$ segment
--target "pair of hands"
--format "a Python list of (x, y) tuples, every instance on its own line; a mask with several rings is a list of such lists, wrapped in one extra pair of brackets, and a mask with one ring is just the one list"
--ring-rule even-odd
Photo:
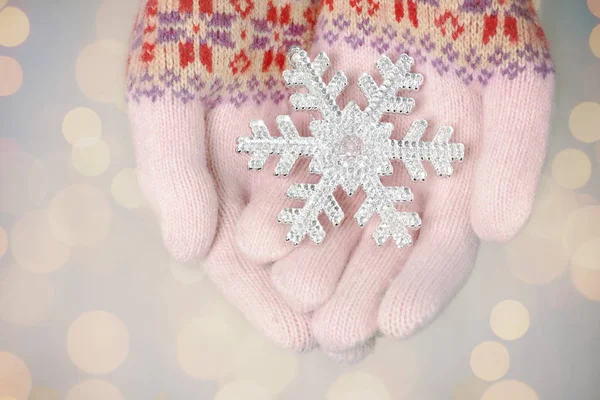
[[(262, 118), (274, 133), (275, 116), (290, 114), (301, 135), (308, 136), (309, 115), (291, 112), (276, 64), (284, 50), (271, 54), (272, 67), (265, 68), (269, 55), (264, 51), (243, 50), (232, 56), (229, 48), (213, 45), (207, 58), (207, 47), (166, 46), (153, 48), (163, 51), (159, 66), (176, 69), (180, 80), (154, 82), (162, 92), (158, 97), (143, 89), (154, 61), (136, 62), (148, 56), (149, 46), (132, 51), (133, 63), (129, 68), (130, 100), (129, 108), (140, 185), (157, 212), (165, 244), (176, 260), (200, 259), (212, 280), (258, 329), (279, 345), (297, 351), (307, 351), (317, 344), (336, 360), (355, 361), (369, 353), (379, 332), (391, 338), (406, 338), (430, 323), (464, 284), (473, 265), (479, 240), (504, 241), (515, 235), (529, 216), (544, 159), (553, 87), (552, 78), (536, 70), (535, 59), (514, 72), (506, 60), (515, 50), (498, 63), (470, 71), (435, 61), (428, 42), (398, 34), (388, 38), (392, 55), (403, 47), (417, 59), (413, 71), (425, 76), (419, 92), (397, 94), (414, 98), (417, 107), (409, 116), (390, 115), (383, 118), (395, 125), (392, 137), (399, 140), (417, 118), (429, 121), (428, 140), (441, 125), (454, 126), (453, 141), (465, 144), (465, 161), (456, 165), (452, 178), (437, 178), (433, 172), (425, 183), (413, 182), (398, 162), (392, 176), (381, 178), (386, 186), (411, 186), (415, 200), (405, 210), (418, 212), (424, 224), (413, 236), (414, 245), (400, 250), (390, 242), (379, 249), (371, 238), (379, 223), (375, 217), (361, 230), (351, 217), (365, 200), (361, 191), (350, 198), (339, 190), (335, 195), (347, 218), (337, 228), (325, 223), (326, 239), (318, 247), (306, 240), (296, 248), (284, 240), (289, 226), (276, 223), (279, 211), (294, 204), (284, 195), (291, 183), (315, 183), (319, 177), (308, 175), (308, 162), (298, 162), (287, 179), (271, 176), (277, 160), (268, 161), (262, 173), (247, 171), (247, 159), (235, 154), (236, 139), (250, 134), (249, 121)], [(381, 54), (376, 46), (354, 45), (348, 40), (332, 43), (331, 32), (335, 6), (331, 5), (314, 31), (313, 41), (304, 43), (312, 60), (323, 49), (332, 61), (326, 78), (343, 69), (350, 83), (337, 102), (342, 109), (353, 99), (364, 109), (366, 102), (356, 86), (359, 76), (366, 71), (375, 76), (375, 63)], [(149, 0), (138, 16), (138, 25), (160, 24), (161, 3)], [(256, 20), (239, 16), (242, 39), (257, 31)], [(482, 32), (474, 28), (465, 32), (461, 43), (480, 44)], [(267, 2), (266, 16), (278, 16), (281, 25), (286, 11)], [(211, 71), (209, 75), (192, 75), (188, 65)], [(434, 31), (434, 22), (421, 19), (420, 29)], [(257, 72), (258, 81), (240, 80), (245, 72)], [(198, 29), (199, 34), (210, 32), (208, 18)], [(357, 10), (344, 8), (338, 20), (348, 17)], [(194, 96), (191, 82), (202, 79)], [(450, 63), (454, 50), (446, 46)], [(484, 55), (471, 50), (471, 58), (480, 57)], [(454, 58), (468, 56), (457, 51)], [(144, 33), (144, 43), (152, 42)]]

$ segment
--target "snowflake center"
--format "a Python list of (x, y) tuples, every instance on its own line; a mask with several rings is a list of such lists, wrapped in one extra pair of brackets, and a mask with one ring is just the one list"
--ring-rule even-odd
[(340, 142), (340, 152), (344, 155), (350, 157), (356, 157), (362, 154), (363, 146), (363, 140), (357, 135), (352, 134), (350, 135), (346, 135)]

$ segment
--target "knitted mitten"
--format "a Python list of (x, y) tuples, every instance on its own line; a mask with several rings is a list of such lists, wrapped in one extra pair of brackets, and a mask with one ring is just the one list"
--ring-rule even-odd
[[(156, 211), (166, 246), (174, 257), (181, 260), (202, 259), (207, 273), (228, 299), (242, 311), (249, 320), (279, 345), (297, 351), (309, 350), (314, 344), (308, 317), (293, 310), (284, 303), (273, 287), (268, 269), (251, 263), (236, 249), (235, 238), (241, 216), (250, 201), (261, 199), (264, 213), (247, 228), (254, 229), (264, 221), (274, 219), (268, 200), (268, 192), (274, 178), (248, 172), (245, 161), (235, 154), (236, 138), (247, 133), (249, 121), (254, 118), (272, 119), (272, 115), (288, 112), (280, 76), (285, 60), (286, 36), (278, 24), (287, 20), (269, 3), (205, 0), (144, 0), (136, 19), (127, 71), (129, 110), (140, 186)], [(262, 23), (254, 21), (254, 15), (263, 15)], [(281, 182), (279, 190), (270, 189), (280, 194), (285, 191)], [(310, 37), (306, 30), (299, 38)], [(277, 47), (268, 41), (276, 39)]]
[[(312, 50), (325, 49), (333, 62), (333, 70), (343, 69), (352, 86), (363, 71), (373, 71), (373, 64), (380, 53), (387, 53), (394, 59), (404, 52), (415, 58), (415, 71), (424, 75), (424, 83), (417, 93), (403, 94), (416, 98), (415, 111), (408, 116), (392, 116), (389, 120), (395, 123), (394, 138), (399, 139), (416, 118), (429, 121), (428, 141), (440, 125), (454, 126), (453, 140), (465, 144), (465, 161), (456, 165), (451, 179), (440, 179), (430, 172), (426, 182), (411, 183), (400, 164), (385, 185), (407, 185), (413, 188), (415, 200), (408, 209), (421, 215), (423, 223), (412, 248), (398, 250), (392, 243), (377, 249), (370, 238), (379, 221), (372, 221), (358, 240), (354, 236), (356, 228), (322, 244), (321, 255), (337, 253), (346, 262), (327, 264), (310, 256), (313, 251), (298, 249), (287, 258), (293, 259), (284, 266), (274, 266), (276, 285), (298, 309), (309, 310), (317, 307), (312, 320), (313, 333), (320, 344), (331, 350), (343, 350), (368, 341), (379, 331), (392, 338), (408, 337), (432, 321), (465, 283), (473, 266), (479, 240), (507, 241), (518, 232), (530, 214), (539, 177), (544, 161), (554, 85), (554, 72), (546, 40), (530, 0), (431, 0), (425, 1), (397, 0), (393, 2), (374, 1), (352, 2), (334, 1), (322, 9)], [(360, 94), (353, 94), (352, 99), (360, 99)], [(306, 251), (296, 258), (295, 252)]]
[[(318, 309), (312, 320), (313, 333), (334, 358), (337, 350), (358, 358), (365, 355), (378, 328), (392, 337), (405, 337), (431, 320), (458, 290), (470, 272), (478, 238), (505, 241), (517, 232), (528, 216), (543, 159), (553, 81), (546, 44), (530, 1), (397, 0), (393, 2), (340, 0), (277, 2), (190, 0), (147, 0), (137, 21), (128, 73), (130, 108), (141, 185), (157, 210), (167, 247), (179, 259), (205, 256), (207, 272), (224, 292), (261, 329), (280, 344), (300, 351), (313, 344), (307, 317), (288, 308), (275, 291), (268, 276), (293, 309), (306, 312)], [(281, 82), (286, 50), (292, 43), (305, 47), (314, 56), (318, 50), (326, 50), (333, 64), (330, 70), (344, 69), (351, 85), (338, 102), (343, 107), (350, 98), (365, 106), (355, 85), (361, 72), (372, 71), (379, 54), (386, 52), (394, 59), (404, 51), (416, 59), (415, 70), (425, 75), (425, 83), (415, 96), (417, 106), (412, 116), (391, 117), (397, 137), (417, 118), (427, 119), (434, 129), (442, 124), (455, 126), (455, 140), (466, 144), (467, 156), (450, 180), (431, 178), (424, 184), (411, 184), (416, 199), (410, 210), (419, 212), (425, 221), (413, 247), (401, 251), (390, 245), (378, 250), (370, 240), (374, 221), (362, 232), (349, 217), (340, 227), (329, 229), (327, 240), (317, 248), (306, 242), (294, 250), (284, 240), (287, 227), (275, 223), (275, 216), (289, 204), (284, 195), (290, 182), (310, 182), (305, 165), (297, 165), (288, 180), (247, 172), (244, 160), (234, 154), (236, 137), (248, 134), (248, 121), (262, 118), (269, 124), (280, 114), (289, 114), (288, 95)], [(353, 214), (363, 199), (359, 193), (353, 198), (337, 197), (347, 216)], [(405, 171), (398, 167), (387, 185), (408, 185)], [(305, 131), (306, 120), (295, 116), (296, 126)], [(256, 266), (274, 262), (272, 271)]]

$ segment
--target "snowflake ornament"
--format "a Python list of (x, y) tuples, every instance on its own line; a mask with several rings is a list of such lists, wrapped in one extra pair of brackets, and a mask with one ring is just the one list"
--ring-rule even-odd
[(329, 59), (323, 51), (311, 62), (305, 50), (293, 46), (288, 57), (295, 69), (283, 71), (283, 77), (287, 86), (305, 87), (308, 92), (291, 94), (290, 101), (295, 111), (318, 110), (324, 119), (314, 119), (309, 125), (310, 137), (300, 136), (289, 115), (280, 115), (275, 119), (281, 136), (272, 136), (262, 120), (252, 121), (250, 125), (252, 136), (238, 138), (238, 152), (251, 153), (248, 169), (262, 169), (270, 155), (279, 155), (280, 159), (275, 169), (275, 176), (287, 176), (300, 156), (312, 157), (308, 171), (322, 176), (317, 184), (294, 183), (287, 191), (288, 197), (305, 201), (303, 208), (285, 208), (279, 214), (278, 221), (292, 225), (285, 239), (297, 245), (308, 235), (316, 244), (321, 243), (327, 235), (317, 217), (324, 212), (333, 225), (339, 225), (344, 218), (344, 213), (333, 194), (339, 185), (351, 197), (360, 186), (366, 194), (366, 199), (354, 216), (360, 227), (364, 226), (374, 214), (379, 214), (380, 224), (372, 236), (377, 245), (382, 245), (391, 237), (399, 248), (411, 245), (412, 239), (409, 230), (419, 229), (422, 221), (417, 213), (397, 211), (396, 204), (413, 201), (413, 195), (410, 188), (384, 186), (379, 177), (393, 174), (392, 161), (402, 161), (413, 181), (424, 181), (427, 175), (421, 161), (430, 161), (439, 176), (449, 176), (454, 172), (450, 162), (464, 159), (464, 145), (456, 143), (448, 143), (454, 129), (448, 126), (441, 127), (432, 142), (422, 142), (421, 138), (427, 127), (427, 121), (418, 120), (413, 123), (403, 140), (390, 139), (394, 125), (380, 121), (384, 113), (410, 114), (415, 105), (415, 100), (395, 95), (400, 90), (418, 90), (423, 80), (423, 75), (410, 73), (414, 60), (404, 53), (395, 64), (384, 54), (375, 64), (384, 80), (379, 87), (371, 75), (365, 73), (358, 79), (358, 85), (368, 101), (368, 106), (362, 111), (355, 102), (351, 102), (341, 111), (335, 100), (348, 84), (346, 76), (339, 70), (327, 85), (322, 77), (329, 65)]

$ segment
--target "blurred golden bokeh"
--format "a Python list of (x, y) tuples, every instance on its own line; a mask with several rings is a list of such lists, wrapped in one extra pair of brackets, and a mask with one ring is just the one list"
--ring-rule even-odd
[[(593, 301), (600, 301), (600, 270), (597, 265), (598, 259), (592, 261), (595, 262), (595, 268), (593, 269), (576, 265), (572, 265), (571, 270), (571, 280), (576, 289), (586, 298)], [(598, 249), (594, 249), (593, 252), (597, 254)]]
[(68, 354), (75, 365), (85, 372), (93, 374), (107, 374), (117, 369), (129, 354), (130, 336), (127, 328), (120, 318), (113, 314), (103, 311), (96, 310), (87, 312), (79, 316), (71, 325), (68, 332), (67, 343)]
[(143, 203), (144, 199), (138, 184), (136, 172), (135, 168), (124, 168), (116, 174), (112, 181), (111, 190), (112, 195), (116, 203), (126, 208), (132, 209), (140, 207)]
[[(63, 396), (57, 390), (46, 387), (40, 386), (35, 386), (31, 391), (28, 400), (62, 400)], [(106, 399), (109, 400), (111, 399)]]
[(199, 283), (203, 280), (205, 275), (204, 270), (200, 264), (194, 262), (182, 263), (172, 260), (171, 260), (169, 264), (169, 268), (175, 280), (181, 283), (188, 285)]
[(369, 373), (375, 376), (382, 380), (393, 399), (408, 396), (416, 390), (419, 386), (419, 378), (426, 373), (424, 365), (427, 364), (430, 354), (422, 349), (418, 349), (409, 341), (400, 342), (381, 338), (377, 342), (374, 352), (359, 364), (361, 371)]
[(120, 390), (114, 385), (106, 381), (98, 379), (90, 379), (82, 382), (71, 388), (67, 395), (66, 400), (125, 400), (125, 399)]
[(327, 400), (391, 400), (392, 398), (385, 384), (377, 377), (369, 373), (358, 371), (345, 374), (337, 378), (328, 389)]
[(74, 168), (82, 175), (90, 177), (95, 177), (104, 173), (109, 167), (111, 159), (109, 146), (101, 139), (90, 138), (88, 139), (79, 139), (72, 148), (71, 160)]
[(11, 47), (15, 47), (23, 43), (27, 38), (29, 36), (30, 28), (29, 20), (27, 16), (23, 11), (16, 7), (10, 6), (0, 9), (0, 46)]
[(600, 236), (591, 239), (583, 243), (573, 254), (571, 261), (571, 266), (574, 268), (581, 268), (593, 270), (600, 271)]
[(590, 10), (592, 14), (593, 14), (597, 17), (600, 18), (600, 0), (587, 0), (587, 3)]
[(206, 315), (188, 320), (180, 329), (177, 335), (177, 359), (180, 366), (186, 374), (197, 379), (220, 380), (225, 378), (233, 372), (236, 358), (249, 329), (246, 321), (236, 312), (227, 308), (216, 308)]
[(12, 265), (0, 271), (0, 319), (13, 324), (23, 326), (29, 326), (36, 325), (48, 319), (55, 302), (55, 290), (48, 277), (40, 275), (36, 275), (17, 267), (16, 265)]
[(489, 383), (475, 376), (472, 376), (467, 380), (458, 384), (455, 388), (453, 394), (452, 400), (480, 400), (482, 395), (488, 387)]
[(487, 341), (479, 344), (474, 348), (471, 354), (470, 361), (471, 368), (474, 374), (483, 380), (490, 382), (500, 379), (505, 375), (509, 368), (510, 362), (510, 358), (508, 350), (501, 344), (497, 342)]
[(29, 369), (23, 360), (11, 353), (7, 352), (0, 352), (0, 397), (13, 398), (17, 400), (27, 400), (32, 387), (32, 378)]
[(529, 312), (523, 304), (515, 300), (508, 299), (498, 303), (493, 309), (490, 316), (490, 325), (494, 333), (499, 337), (505, 340), (515, 340), (523, 336), (529, 328), (530, 321), (529, 316)]
[(498, 382), (490, 386), (485, 392), (480, 400), (540, 400), (534, 390), (524, 383), (516, 380), (503, 380), (505, 381)]
[(0, 56), (0, 97), (10, 96), (18, 92), (23, 83), (23, 71), (18, 61), (13, 58), (5, 56)]
[(86, 139), (97, 139), (101, 137), (102, 133), (102, 122), (98, 114), (91, 109), (84, 107), (77, 107), (67, 113), (64, 118), (62, 126), (62, 132), (67, 142), (72, 145), (76, 145), (79, 140)]
[(599, 23), (592, 31), (590, 35), (589, 41), (589, 45), (592, 52), (596, 57), (600, 58), (600, 25)]
[(298, 363), (297, 356), (291, 352), (278, 347), (258, 332), (251, 330), (249, 334), (243, 341), (234, 358), (234, 366), (232, 375), (236, 380), (256, 382), (276, 399), (298, 375)]
[(569, 123), (570, 130), (574, 137), (585, 143), (591, 143), (600, 140), (600, 113), (600, 104), (593, 102), (583, 102), (574, 108), (570, 114)]
[(253, 381), (246, 380), (244, 381), (238, 381), (229, 383), (220, 389), (213, 400), (273, 400), (276, 398), (269, 394), (266, 390), (257, 383)]
[(1, 9), (7, 4), (8, 0), (0, 0), (0, 9)]
[(45, 274), (50, 273), (65, 265), (71, 256), (71, 248), (64, 243), (56, 239), (51, 228), (49, 215), (47, 211), (43, 210), (35, 210), (24, 214), (16, 221), (11, 230), (10, 237), (10, 246), (13, 256), (20, 266), (29, 271), (40, 274)]
[(7, 253), (9, 244), (8, 243), (8, 235), (4, 228), (0, 226), (0, 259)]
[(572, 148), (568, 148), (559, 152), (554, 158), (552, 162), (552, 175), (556, 182), (560, 184), (563, 187), (569, 189), (577, 189), (585, 186), (591, 176), (591, 163), (588, 157), (583, 151)]
[(76, 68), (76, 79), (79, 87), (88, 98), (94, 101), (106, 103), (113, 103), (115, 99), (124, 95), (124, 71), (127, 54), (127, 49), (124, 43), (113, 40), (98, 40), (89, 45), (84, 48), (77, 59)]
[(569, 259), (559, 241), (534, 236), (526, 230), (525, 230), (505, 246), (506, 256), (506, 263), (513, 276), (525, 283), (533, 285), (542, 285), (551, 282), (559, 277), (567, 268)]
[(96, 17), (96, 35), (98, 39), (104, 39), (122, 41), (124, 42), (128, 40), (131, 32), (131, 28), (134, 22), (138, 4), (134, 1), (112, 0), (104, 0), (97, 12)]
[(577, 201), (580, 207), (590, 206), (595, 205), (600, 205), (600, 201), (597, 198), (590, 194), (587, 193), (577, 194)]
[(567, 220), (563, 234), (563, 238), (562, 242), (563, 246), (563, 251), (570, 255), (571, 255), (581, 246), (590, 239), (600, 237), (600, 206), (586, 206), (578, 209), (569, 214)]
[(49, 211), (50, 226), (55, 237), (62, 242), (71, 246), (78, 246), (87, 247), (96, 245), (103, 241), (108, 233), (112, 222), (112, 209), (105, 195), (98, 189), (88, 184), (74, 184), (60, 191), (51, 201)]

